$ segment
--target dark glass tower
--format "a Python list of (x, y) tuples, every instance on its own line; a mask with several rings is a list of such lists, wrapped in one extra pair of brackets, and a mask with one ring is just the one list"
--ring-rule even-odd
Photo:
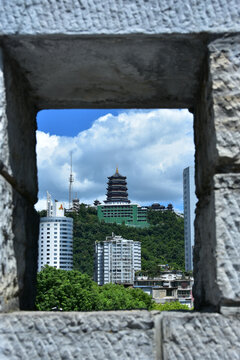
[(107, 200), (103, 202), (107, 203), (116, 203), (121, 202), (126, 203), (130, 203), (130, 200), (128, 200), (127, 184), (125, 176), (120, 175), (117, 167), (115, 174), (109, 177), (108, 176), (108, 181), (107, 196)]

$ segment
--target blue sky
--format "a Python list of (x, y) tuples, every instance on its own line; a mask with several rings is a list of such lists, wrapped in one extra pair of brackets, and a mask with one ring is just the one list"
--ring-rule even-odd
[(117, 109), (64, 109), (62, 110), (43, 110), (38, 113), (37, 118), (38, 130), (48, 133), (51, 135), (68, 136), (76, 136), (80, 132), (89, 129), (92, 125), (94, 121), (100, 117), (105, 115), (109, 113), (117, 115), (125, 110)]
[(193, 129), (193, 116), (186, 110), (154, 109), (145, 110), (135, 109), (105, 109), (87, 110), (74, 109), (72, 110), (44, 110), (38, 113), (37, 120), (38, 125), (37, 138), (37, 152), (39, 187), (39, 201), (36, 208), (41, 209), (45, 207), (46, 190), (50, 192), (53, 198), (68, 202), (68, 183), (70, 168), (70, 154), (72, 152), (74, 181), (73, 186), (73, 193), (80, 197), (80, 201), (91, 204), (95, 199), (105, 200), (107, 177), (114, 173), (117, 165), (121, 174), (127, 176), (129, 199), (142, 205), (147, 205), (157, 202), (165, 205), (171, 202), (176, 209), (182, 210), (182, 170), (188, 166), (193, 166), (194, 160)]

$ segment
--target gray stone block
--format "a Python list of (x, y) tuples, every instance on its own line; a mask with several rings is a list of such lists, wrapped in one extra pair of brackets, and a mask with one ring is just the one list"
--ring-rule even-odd
[(214, 194), (212, 191), (211, 194), (207, 195), (201, 197), (197, 205), (195, 223), (195, 232), (194, 257), (194, 284), (193, 288), (194, 304), (195, 309), (200, 309), (206, 306), (213, 306), (215, 310), (218, 310), (219, 304), (221, 300), (221, 294), (216, 280), (217, 278), (217, 266), (215, 254), (216, 250), (216, 234), (215, 217), (214, 198)]
[(227, 167), (229, 173), (236, 166), (239, 172), (240, 158), (240, 90), (240, 36), (230, 36), (223, 39), (218, 39), (209, 44), (209, 57), (210, 73), (212, 85), (212, 90), (213, 112), (216, 141), (216, 148), (218, 156), (217, 172), (221, 172), (221, 168)]
[[(11, 186), (1, 174), (0, 177), (0, 312), (3, 311), (15, 310), (19, 308), (19, 303), (18, 294), (19, 290), (17, 276), (17, 267), (14, 249), (14, 235), (12, 227), (13, 223), (13, 190)], [(5, 82), (2, 51), (0, 48), (0, 162), (1, 160), (0, 169), (0, 175), (2, 172), (4, 164), (4, 170), (12, 175), (10, 164), (9, 139), (8, 134), (8, 121), (6, 111), (7, 106)]]
[(208, 53), (204, 64), (201, 88), (195, 108), (195, 134), (196, 156), (196, 189), (198, 197), (207, 192), (213, 187), (212, 178), (215, 173), (223, 173), (240, 172), (240, 108), (240, 78), (239, 74), (240, 70), (240, 36), (237, 35), (215, 40), (209, 43), (208, 48)]
[(236, 32), (240, 30), (240, 13), (238, 0), (226, 1), (212, 0), (196, 2), (192, 0), (186, 0), (182, 3), (174, 0), (162, 1), (150, 0), (152, 1), (136, 1), (108, 0), (96, 1), (84, 0), (80, 1), (76, 0), (68, 1), (61, 0), (57, 1), (43, 0), (38, 1), (34, 0), (27, 0), (23, 1), (15, 0), (1, 1), (0, 30), (1, 34), (57, 34), (61, 33), (68, 34), (127, 34), (145, 33), (152, 34), (163, 33), (167, 34), (171, 33), (222, 32)]
[(18, 283), (17, 270), (16, 255), (14, 249), (14, 235), (12, 227), (13, 223), (13, 192), (12, 188), (0, 174), (0, 251), (0, 312), (4, 311), (8, 311), (17, 310), (19, 307), (19, 301), (18, 297), (19, 289)]
[(231, 174), (219, 174), (214, 176), (213, 181), (213, 187), (210, 194), (200, 199), (198, 206), (195, 224), (196, 233), (195, 244), (195, 270), (194, 268), (195, 277), (194, 294), (196, 298), (196, 308), (206, 305), (213, 305), (217, 309), (224, 304), (238, 303), (240, 300), (240, 247), (239, 239), (240, 227), (240, 180), (238, 174), (233, 173)]
[(36, 282), (37, 267), (38, 255), (38, 243), (39, 221), (39, 217), (33, 205), (18, 193), (19, 192), (13, 191), (13, 220), (12, 227), (14, 235), (14, 248), (17, 265), (17, 272), (19, 291), (18, 295), (19, 297), (19, 305), (21, 310), (35, 310)]
[(231, 316), (227, 317), (219, 314), (201, 313), (188, 313), (164, 312), (156, 319), (157, 325), (160, 330), (161, 347), (158, 348), (158, 359), (171, 360), (188, 360), (192, 359), (197, 360), (227, 360), (231, 359), (240, 360), (240, 334), (239, 330), (240, 322), (240, 317), (235, 317)]
[(198, 88), (198, 76), (204, 56), (206, 41), (205, 36), (187, 35), (170, 36), (167, 40), (161, 37), (143, 36), (122, 36), (100, 37), (95, 35), (90, 37), (66, 36), (61, 34), (57, 36), (50, 36), (8, 37), (3, 39), (5, 48), (10, 57), (19, 64), (24, 75), (31, 86), (31, 94), (34, 98), (36, 106), (40, 109), (49, 108), (102, 108), (177, 107), (191, 107)]
[(27, 87), (17, 65), (11, 59), (1, 52), (0, 63), (0, 155), (1, 196), (0, 203), (1, 208), (0, 215), (0, 246), (1, 250), (0, 283), (0, 311), (15, 310), (19, 308), (19, 298), (21, 309), (34, 309), (37, 256), (38, 217), (32, 206), (37, 199), (37, 179), (35, 145), (36, 145), (35, 134), (36, 127), (35, 110), (28, 95)]
[(9, 183), (0, 175), (0, 267), (0, 312), (18, 310), (19, 308), (24, 309), (34, 309), (35, 305), (35, 288), (37, 268), (37, 254), (38, 248), (37, 244), (38, 234), (39, 218), (31, 203), (30, 205), (19, 193), (15, 191)]
[(217, 272), (217, 283), (221, 292), (222, 303), (229, 302), (240, 302), (240, 244), (239, 240), (240, 234), (240, 179), (239, 174), (220, 174), (214, 176), (215, 198), (214, 207), (215, 205), (216, 243), (216, 248), (215, 252)]
[(0, 356), (1, 360), (30, 359), (47, 359), (60, 360), (64, 359), (117, 360), (136, 359), (140, 360), (155, 359), (154, 338), (154, 318), (152, 314), (146, 311), (118, 311), (120, 312), (66, 313), (43, 313), (41, 312), (4, 314), (0, 315)]
[(9, 172), (13, 177), (13, 187), (24, 197), (31, 203), (34, 204), (37, 200), (38, 185), (37, 180), (36, 155), (35, 146), (36, 148), (36, 109), (32, 101), (32, 97), (31, 90), (19, 67), (19, 65), (4, 52), (4, 75), (5, 81), (6, 103), (5, 111), (7, 118), (8, 145), (9, 159)]
[(0, 48), (0, 159), (2, 163), (10, 174), (12, 174), (9, 162), (9, 154), (8, 133), (8, 121), (6, 112), (7, 110), (6, 88), (5, 83), (4, 68), (4, 64), (3, 53), (2, 48)]

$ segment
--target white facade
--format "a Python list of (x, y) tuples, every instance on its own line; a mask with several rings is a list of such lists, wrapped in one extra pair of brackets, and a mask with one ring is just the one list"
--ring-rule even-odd
[(59, 269), (68, 270), (72, 270), (73, 266), (73, 219), (64, 216), (64, 211), (63, 204), (56, 201), (52, 204), (50, 196), (48, 193), (47, 208), (47, 217), (40, 218), (39, 241), (38, 270), (39, 272), (46, 264), (52, 266)]
[(135, 272), (141, 270), (141, 243), (138, 241), (129, 240), (125, 239), (120, 236), (115, 236), (113, 233), (111, 237), (106, 237), (106, 240), (102, 242), (95, 242), (95, 269), (94, 278), (98, 285), (102, 285), (108, 283), (133, 284)]
[(186, 167), (183, 172), (183, 185), (184, 207), (184, 230), (185, 252), (185, 271), (189, 271), (193, 270), (193, 257), (194, 235), (194, 228), (195, 210), (197, 199), (195, 194), (194, 167)]

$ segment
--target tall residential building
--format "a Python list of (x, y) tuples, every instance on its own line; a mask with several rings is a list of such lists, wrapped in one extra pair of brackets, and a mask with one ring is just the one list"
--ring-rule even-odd
[(194, 167), (186, 167), (183, 172), (183, 184), (184, 206), (184, 230), (185, 252), (185, 271), (189, 271), (193, 270), (193, 257), (194, 235), (194, 228), (195, 210), (197, 199), (195, 194)]
[(142, 227), (150, 226), (147, 221), (147, 208), (141, 206), (137, 204), (131, 204), (131, 200), (128, 200), (127, 184), (125, 176), (120, 175), (117, 167), (115, 174), (109, 177), (108, 176), (107, 198), (104, 202), (105, 204), (97, 206), (97, 211), (99, 220), (108, 223), (113, 223), (122, 224), (124, 223), (129, 226)]
[(40, 218), (39, 241), (38, 270), (39, 272), (46, 264), (52, 266), (59, 269), (72, 270), (73, 266), (73, 219), (64, 216), (64, 211), (63, 204), (57, 201), (53, 202), (51, 201), (51, 197), (47, 192), (47, 217)]
[(128, 240), (116, 235), (112, 234), (112, 236), (108, 236), (105, 241), (95, 243), (95, 264), (94, 279), (99, 285), (103, 285), (107, 283), (129, 284), (133, 284), (134, 280), (135, 272), (141, 270), (141, 243), (138, 241)]

